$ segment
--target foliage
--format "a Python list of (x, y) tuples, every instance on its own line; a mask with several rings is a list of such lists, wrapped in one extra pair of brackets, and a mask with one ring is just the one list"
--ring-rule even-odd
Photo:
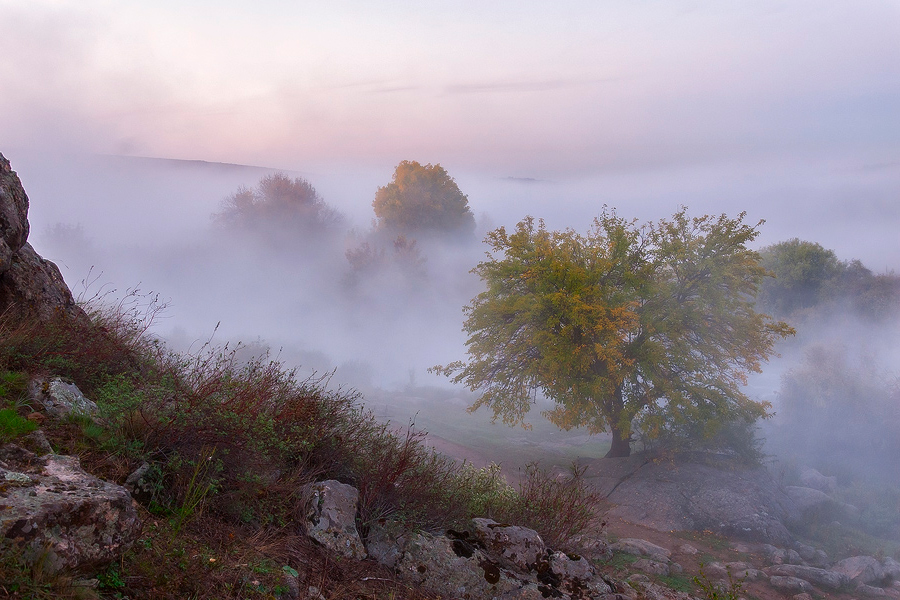
[(695, 436), (708, 441), (727, 423), (738, 419), (750, 423), (767, 415), (768, 404), (751, 400), (740, 390), (748, 372), (758, 372), (778, 339), (794, 332), (789, 327), (755, 311), (753, 299), (765, 274), (757, 254), (746, 247), (758, 234), (757, 228), (726, 216), (689, 218), (683, 208), (670, 219), (640, 227), (605, 209), (586, 236), (570, 230), (552, 232), (528, 216), (510, 235), (501, 227), (486, 237), (493, 253), (473, 270), (488, 286), (466, 309), (469, 361), (434, 368), (482, 394), (469, 410), (487, 406), (508, 425), (522, 423), (538, 392), (557, 403), (545, 416), (561, 427), (588, 426), (593, 432), (612, 431), (613, 443), (608, 456), (628, 455), (633, 425), (651, 438)]
[(395, 271), (412, 283), (420, 284), (426, 275), (425, 265), (426, 261), (421, 252), (416, 241), (401, 234), (394, 238), (390, 244), (390, 249), (386, 248), (384, 240), (375, 236), (346, 251), (345, 256), (351, 268), (350, 283), (357, 283), (362, 277), (380, 276)]
[(699, 575), (692, 578), (694, 582), (704, 594), (708, 600), (738, 600), (742, 597), (741, 592), (744, 587), (745, 578), (735, 580), (730, 571), (727, 571), (728, 579), (728, 585), (720, 585), (719, 583), (711, 581), (705, 573), (703, 563), (699, 568)]
[(223, 202), (220, 211), (213, 215), (214, 222), (222, 227), (276, 236), (276, 241), (286, 240), (301, 241), (305, 238), (319, 239), (324, 234), (335, 231), (343, 224), (344, 218), (335, 210), (327, 205), (308, 181), (302, 178), (291, 178), (281, 172), (263, 176), (255, 188), (242, 187)]
[(379, 188), (373, 202), (377, 228), (392, 234), (410, 234), (423, 233), (471, 236), (475, 228), (474, 216), (469, 208), (467, 196), (462, 193), (456, 183), (442, 166), (428, 164), (422, 165), (414, 161), (402, 161), (396, 168), (391, 183)]
[(0, 443), (6, 443), (35, 430), (38, 426), (33, 422), (28, 420), (20, 416), (15, 409), (9, 408), (5, 409), (0, 409)]
[(841, 310), (848, 307), (860, 316), (879, 319), (894, 314), (900, 306), (900, 278), (892, 273), (875, 275), (858, 260), (840, 261), (833, 250), (826, 249), (819, 244), (794, 238), (764, 248), (760, 251), (762, 265), (775, 276), (767, 279), (761, 285), (758, 301), (759, 307), (780, 317), (791, 317), (819, 308), (840, 305)]

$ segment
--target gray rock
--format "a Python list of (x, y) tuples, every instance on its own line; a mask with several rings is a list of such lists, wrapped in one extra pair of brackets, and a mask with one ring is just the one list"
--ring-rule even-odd
[(792, 600), (814, 600), (812, 596), (808, 593), (803, 593), (797, 594), (792, 596)]
[(655, 561), (665, 563), (669, 561), (672, 551), (645, 540), (634, 538), (624, 538), (611, 545), (612, 550), (638, 556), (643, 556)]
[(641, 558), (632, 563), (631, 568), (653, 575), (664, 576), (669, 575), (669, 569), (668, 564), (651, 560), (645, 558)]
[(139, 467), (126, 478), (125, 486), (134, 497), (138, 499), (148, 499), (152, 496), (153, 490), (153, 484), (148, 476), (151, 470), (151, 465), (147, 462), (143, 462)]
[(693, 460), (693, 455), (668, 461), (655, 462), (636, 458), (596, 460), (589, 465), (587, 477), (607, 494), (606, 499), (616, 505), (608, 513), (608, 518), (618, 518), (660, 531), (710, 530), (728, 537), (746, 541), (774, 543), (783, 546), (791, 544), (793, 540), (785, 525), (795, 522), (801, 515), (792, 499), (781, 489), (765, 468), (749, 468), (736, 464), (721, 467)]
[(834, 572), (845, 575), (853, 585), (864, 584), (869, 584), (881, 581), (885, 576), (883, 568), (880, 562), (872, 556), (857, 556), (841, 560), (830, 569)]
[(64, 418), (71, 415), (92, 417), (100, 411), (96, 403), (86, 398), (75, 384), (66, 382), (57, 377), (48, 380), (38, 379), (32, 380), (29, 384), (29, 397), (36, 403), (41, 403), (48, 415), (55, 418)]
[(591, 580), (594, 575), (594, 571), (593, 567), (589, 561), (583, 557), (570, 555), (558, 551), (552, 553), (549, 558), (549, 564), (551, 572), (564, 581), (577, 581), (581, 582)]
[(699, 552), (699, 550), (693, 546), (689, 544), (682, 544), (676, 549), (679, 553), (691, 556), (697, 555)]
[(302, 491), (304, 499), (303, 520), (307, 534), (328, 549), (348, 558), (363, 559), (367, 556), (366, 550), (359, 536), (355, 523), (358, 499), (358, 491), (353, 487), (334, 480), (327, 480), (306, 485)]
[(864, 584), (859, 584), (854, 590), (856, 594), (860, 596), (876, 598), (885, 597), (889, 597), (888, 592), (881, 588)]
[(473, 599), (492, 598), (520, 590), (527, 582), (520, 581), (498, 563), (477, 549), (460, 552), (456, 551), (451, 540), (443, 536), (434, 536), (424, 533), (412, 535), (403, 556), (397, 565), (397, 570), (403, 578), (433, 593), (449, 598), (462, 598), (467, 597)]
[(900, 562), (890, 557), (888, 557), (882, 560), (882, 565), (884, 576), (895, 581), (900, 579)]
[(393, 568), (396, 566), (403, 554), (409, 534), (408, 530), (397, 522), (383, 519), (370, 526), (368, 535), (365, 542), (366, 549), (369, 556), (380, 564)]
[(53, 449), (43, 430), (38, 429), (20, 438), (17, 443), (19, 443), (27, 449), (41, 456), (54, 453)]
[(810, 582), (819, 587), (836, 590), (849, 585), (850, 581), (846, 575), (836, 572), (808, 566), (798, 565), (775, 565), (764, 570), (770, 575), (797, 577)]
[(83, 471), (76, 457), (53, 455), (39, 457), (17, 446), (7, 445), (2, 448), (2, 462), (17, 471), (4, 470), (4, 478), (9, 482), (11, 472), (14, 485), (4, 485), (0, 498), (3, 508), (0, 512), (0, 537), (19, 547), (25, 560), (30, 563), (41, 562), (46, 572), (54, 573), (64, 569), (97, 568), (116, 559), (132, 545), (140, 533), (141, 524), (131, 498), (124, 487), (101, 480)]
[(827, 494), (831, 494), (837, 489), (837, 478), (832, 476), (825, 476), (816, 469), (809, 467), (805, 467), (800, 474), (799, 479), (804, 487), (815, 489)]
[(537, 532), (524, 527), (497, 523), (490, 519), (477, 518), (472, 521), (475, 535), (484, 545), (489, 553), (498, 557), (501, 563), (510, 568), (517, 568), (527, 571), (535, 567), (544, 555), (546, 550), (544, 543)]
[(89, 319), (82, 309), (77, 306), (71, 293), (56, 265), (40, 257), (27, 242), (29, 227), (27, 219), (28, 199), (21, 182), (6, 158), (0, 155), (0, 314), (14, 321), (22, 321), (36, 319), (46, 321), (59, 317), (67, 317), (77, 324), (89, 324)]
[(800, 578), (788, 576), (771, 576), (769, 582), (772, 587), (781, 591), (790, 593), (792, 592), (812, 594), (814, 591), (813, 586), (808, 582)]

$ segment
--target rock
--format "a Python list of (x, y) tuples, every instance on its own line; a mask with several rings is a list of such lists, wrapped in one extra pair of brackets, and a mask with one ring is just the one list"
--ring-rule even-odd
[(633, 538), (624, 538), (611, 545), (613, 550), (637, 556), (642, 556), (647, 557), (657, 562), (667, 563), (671, 555), (671, 551), (645, 540)]
[(639, 461), (634, 457), (623, 459), (604, 459), (590, 462), (586, 477), (606, 494), (606, 499), (616, 505), (608, 513), (608, 518), (618, 518), (660, 531), (696, 531), (707, 530), (743, 541), (772, 543), (782, 546), (790, 545), (793, 540), (786, 526), (799, 518), (800, 513), (792, 499), (781, 489), (765, 468), (749, 468), (735, 463), (722, 467), (702, 462), (694, 456), (685, 454), (670, 461)]
[(888, 557), (882, 560), (882, 566), (884, 577), (888, 578), (893, 581), (900, 580), (900, 562), (890, 557)]
[(24, 559), (31, 563), (41, 562), (46, 572), (54, 573), (64, 569), (97, 568), (116, 559), (131, 546), (140, 533), (141, 524), (131, 498), (124, 487), (101, 480), (83, 471), (76, 457), (52, 455), (39, 457), (17, 446), (3, 446), (0, 459), (8, 468), (3, 470), (4, 485), (0, 484), (0, 539), (6, 539), (22, 549)]
[(631, 566), (634, 569), (654, 575), (663, 576), (669, 575), (669, 568), (667, 564), (643, 558), (641, 558), (634, 562)]
[(768, 563), (773, 565), (788, 564), (802, 564), (803, 560), (797, 552), (793, 550), (768, 546), (765, 551), (766, 559)]
[(71, 415), (92, 417), (99, 412), (98, 405), (85, 397), (75, 384), (64, 381), (58, 377), (47, 380), (36, 379), (29, 382), (29, 395), (33, 402), (40, 403), (44, 408), (48, 415), (55, 418), (64, 418)]
[(726, 570), (734, 580), (755, 580), (760, 578), (763, 576), (762, 572), (754, 568), (751, 564), (744, 562), (729, 562), (724, 565)]
[(407, 580), (433, 593), (450, 598), (462, 598), (467, 597), (472, 599), (491, 598), (519, 590), (524, 586), (524, 582), (519, 581), (498, 563), (492, 560), (479, 549), (463, 548), (455, 548), (451, 540), (446, 537), (423, 533), (413, 535), (408, 542), (403, 556), (397, 565), (398, 572)]
[(283, 578), (285, 591), (281, 598), (285, 600), (300, 600), (300, 583), (298, 577), (287, 573), (285, 573)]
[(7, 159), (0, 153), (0, 276), (9, 269), (12, 255), (19, 251), (26, 242), (29, 232), (29, 224), (27, 220), (27, 216), (29, 205), (28, 199), (20, 180)]
[(770, 575), (797, 577), (806, 580), (819, 587), (836, 590), (846, 586), (850, 583), (849, 579), (846, 575), (832, 571), (808, 566), (796, 565), (777, 565), (772, 567), (768, 567), (765, 572)]
[(793, 596), (792, 595), (792, 600), (813, 600), (812, 596), (810, 594), (806, 593), (801, 593)]
[(837, 478), (825, 476), (816, 469), (809, 467), (804, 467), (800, 474), (799, 479), (803, 486), (807, 488), (811, 488), (831, 495), (837, 488)]
[(869, 584), (881, 581), (885, 575), (882, 566), (876, 558), (869, 556), (857, 556), (841, 560), (830, 569), (834, 572), (845, 575), (849, 580), (850, 584), (854, 585), (863, 584)]
[(16, 321), (35, 319), (46, 321), (59, 317), (67, 317), (76, 323), (89, 324), (88, 316), (76, 304), (56, 265), (40, 257), (27, 242), (29, 227), (27, 219), (28, 199), (20, 180), (5, 157), (0, 154), (0, 313), (6, 318)]
[(154, 484), (149, 477), (151, 470), (151, 465), (147, 462), (143, 462), (139, 467), (126, 478), (125, 486), (135, 499), (148, 501), (152, 498)]
[(303, 519), (307, 534), (328, 549), (348, 558), (363, 559), (368, 555), (356, 529), (355, 521), (358, 499), (358, 492), (354, 487), (332, 480), (304, 485), (303, 495), (306, 499), (303, 511)]
[(402, 557), (409, 533), (400, 523), (383, 519), (381, 519), (369, 527), (369, 532), (365, 544), (368, 556), (384, 566), (394, 568)]
[(812, 585), (808, 582), (800, 578), (788, 576), (772, 576), (769, 581), (770, 585), (774, 588), (784, 592), (801, 592), (811, 594), (814, 592)]
[(679, 553), (691, 556), (697, 555), (699, 552), (699, 550), (693, 546), (689, 544), (682, 544), (676, 549)]
[(550, 571), (560, 579), (566, 581), (576, 581), (583, 582), (592, 579), (594, 575), (594, 571), (593, 567), (589, 561), (583, 557), (570, 555), (558, 551), (552, 553), (549, 558)]
[(38, 429), (20, 438), (17, 442), (28, 450), (40, 456), (54, 453), (53, 449), (43, 430)]
[(497, 556), (504, 565), (513, 568), (517, 568), (527, 571), (536, 566), (545, 553), (545, 544), (536, 531), (524, 527), (497, 523), (491, 519), (477, 518), (472, 521), (475, 535), (484, 545), (488, 552)]
[(890, 596), (884, 589), (877, 587), (864, 584), (859, 584), (855, 589), (856, 594), (860, 596), (878, 598), (880, 597), (885, 598)]
[(785, 486), (785, 491), (794, 501), (803, 518), (821, 517), (826, 514), (829, 518), (839, 517), (844, 518), (854, 518), (859, 514), (859, 509), (852, 505), (836, 501), (825, 493), (817, 489), (795, 486)]
[(318, 587), (314, 586), (308, 586), (306, 596), (306, 600), (326, 600), (324, 595)]

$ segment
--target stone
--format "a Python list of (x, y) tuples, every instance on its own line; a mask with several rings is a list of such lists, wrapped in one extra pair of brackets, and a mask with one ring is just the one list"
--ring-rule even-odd
[(882, 560), (882, 566), (884, 577), (894, 581), (900, 580), (900, 562), (899, 562), (891, 557), (888, 557)]
[(527, 583), (518, 580), (508, 571), (477, 548), (466, 548), (456, 545), (447, 537), (421, 533), (412, 535), (408, 542), (403, 556), (397, 565), (398, 572), (404, 579), (433, 593), (448, 598), (494, 598), (520, 589)]
[(679, 553), (691, 556), (697, 555), (700, 552), (697, 548), (689, 544), (682, 544), (676, 549)]
[(808, 593), (803, 593), (797, 594), (793, 596), (792, 595), (792, 600), (814, 600), (812, 596)]
[(153, 495), (153, 483), (150, 478), (151, 466), (149, 462), (143, 462), (140, 466), (127, 477), (125, 482), (125, 486), (135, 499), (147, 501), (151, 499)]
[(409, 534), (408, 530), (399, 522), (381, 519), (370, 526), (368, 535), (365, 541), (366, 549), (369, 557), (375, 560), (380, 564), (392, 568), (396, 566), (403, 554)]
[(832, 571), (847, 576), (851, 585), (865, 584), (869, 584), (881, 581), (885, 575), (881, 563), (873, 557), (869, 556), (855, 556), (840, 561), (830, 568)]
[(501, 563), (510, 568), (516, 568), (528, 571), (535, 567), (543, 557), (546, 551), (544, 543), (536, 531), (520, 526), (497, 523), (491, 519), (477, 518), (472, 521), (475, 536), (483, 543), (488, 552), (498, 557)]
[(832, 590), (837, 590), (850, 584), (849, 578), (844, 574), (815, 567), (799, 565), (787, 565), (783, 564), (766, 568), (765, 572), (770, 575), (795, 577), (803, 579), (817, 586)]
[(563, 552), (556, 551), (552, 553), (549, 558), (550, 571), (559, 578), (565, 581), (587, 581), (594, 577), (594, 569), (590, 562), (585, 558), (581, 556), (570, 555)]
[(878, 598), (885, 598), (890, 597), (887, 591), (881, 588), (865, 584), (859, 584), (854, 590), (857, 595), (865, 597)]
[(801, 592), (811, 594), (814, 592), (813, 586), (808, 582), (799, 578), (787, 576), (772, 576), (769, 580), (770, 586), (783, 592)]
[(659, 562), (668, 563), (672, 551), (645, 540), (634, 538), (624, 538), (611, 545), (612, 550), (638, 556), (643, 556), (655, 561)]
[(359, 536), (355, 522), (359, 492), (352, 486), (333, 480), (328, 480), (305, 485), (302, 491), (305, 501), (302, 516), (307, 534), (326, 548), (348, 558), (363, 559), (367, 556), (366, 550)]
[(799, 479), (804, 487), (815, 489), (828, 494), (833, 494), (837, 487), (837, 478), (832, 476), (831, 477), (825, 476), (816, 469), (810, 467), (806, 467), (801, 470)]
[(632, 568), (652, 575), (663, 576), (669, 575), (669, 566), (665, 563), (655, 561), (644, 558), (640, 558), (630, 565)]
[(7, 485), (0, 484), (0, 538), (20, 548), (24, 559), (31, 564), (41, 562), (46, 572), (55, 573), (65, 569), (98, 568), (115, 560), (130, 547), (140, 534), (141, 523), (131, 497), (124, 487), (98, 479), (82, 470), (76, 457), (56, 455), (38, 456), (20, 447), (9, 445), (3, 447), (0, 460), (9, 468), (2, 471)]
[(7, 159), (0, 154), (0, 315), (15, 322), (31, 320), (49, 321), (61, 317), (69, 319), (72, 323), (85, 325), (89, 323), (88, 317), (76, 303), (58, 268), (51, 262), (40, 257), (27, 241), (29, 226), (27, 219), (28, 199), (21, 182)]
[(607, 518), (620, 519), (663, 532), (708, 530), (736, 540), (771, 543), (786, 547), (794, 541), (787, 527), (798, 520), (801, 514), (794, 503), (764, 467), (751, 468), (735, 463), (719, 464), (695, 455), (686, 453), (665, 461), (654, 461), (636, 456), (620, 459), (599, 459), (589, 463), (586, 478), (606, 495), (605, 499), (615, 505), (607, 514)]
[(41, 404), (48, 415), (58, 419), (67, 417), (71, 415), (91, 417), (99, 412), (98, 406), (92, 401), (86, 398), (75, 384), (64, 381), (57, 377), (48, 380), (38, 379), (32, 380), (29, 384), (29, 395), (32, 401)]

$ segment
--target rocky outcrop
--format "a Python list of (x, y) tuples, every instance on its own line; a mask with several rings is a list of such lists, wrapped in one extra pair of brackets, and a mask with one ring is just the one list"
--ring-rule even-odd
[(788, 546), (793, 541), (786, 525), (798, 519), (799, 513), (795, 503), (773, 479), (766, 469), (745, 467), (736, 464), (723, 467), (686, 457), (654, 462), (636, 455), (628, 458), (596, 460), (589, 465), (588, 476), (611, 503), (616, 505), (607, 515), (661, 531), (709, 530), (732, 538)]
[(142, 527), (130, 495), (123, 487), (96, 478), (83, 471), (76, 457), (55, 455), (39, 456), (11, 443), (0, 450), (0, 542), (18, 548), (26, 562), (40, 564), (43, 571), (52, 573), (67, 569), (95, 568), (115, 560), (137, 539)]
[(87, 320), (86, 315), (76, 304), (56, 265), (40, 257), (27, 242), (29, 228), (27, 217), (29, 201), (20, 180), (7, 159), (0, 153), (0, 313), (11, 319), (37, 318), (45, 321), (61, 315), (78, 320)]
[(64, 381), (57, 377), (46, 379), (39, 378), (32, 380), (29, 384), (29, 397), (35, 405), (43, 407), (47, 415), (56, 418), (64, 418), (71, 415), (91, 417), (97, 414), (99, 410), (97, 404), (86, 398), (75, 384)]
[(362, 559), (367, 557), (366, 550), (359, 536), (355, 522), (359, 492), (353, 487), (334, 480), (329, 480), (306, 485), (302, 492), (305, 502), (303, 517), (307, 534), (328, 549), (348, 558)]

